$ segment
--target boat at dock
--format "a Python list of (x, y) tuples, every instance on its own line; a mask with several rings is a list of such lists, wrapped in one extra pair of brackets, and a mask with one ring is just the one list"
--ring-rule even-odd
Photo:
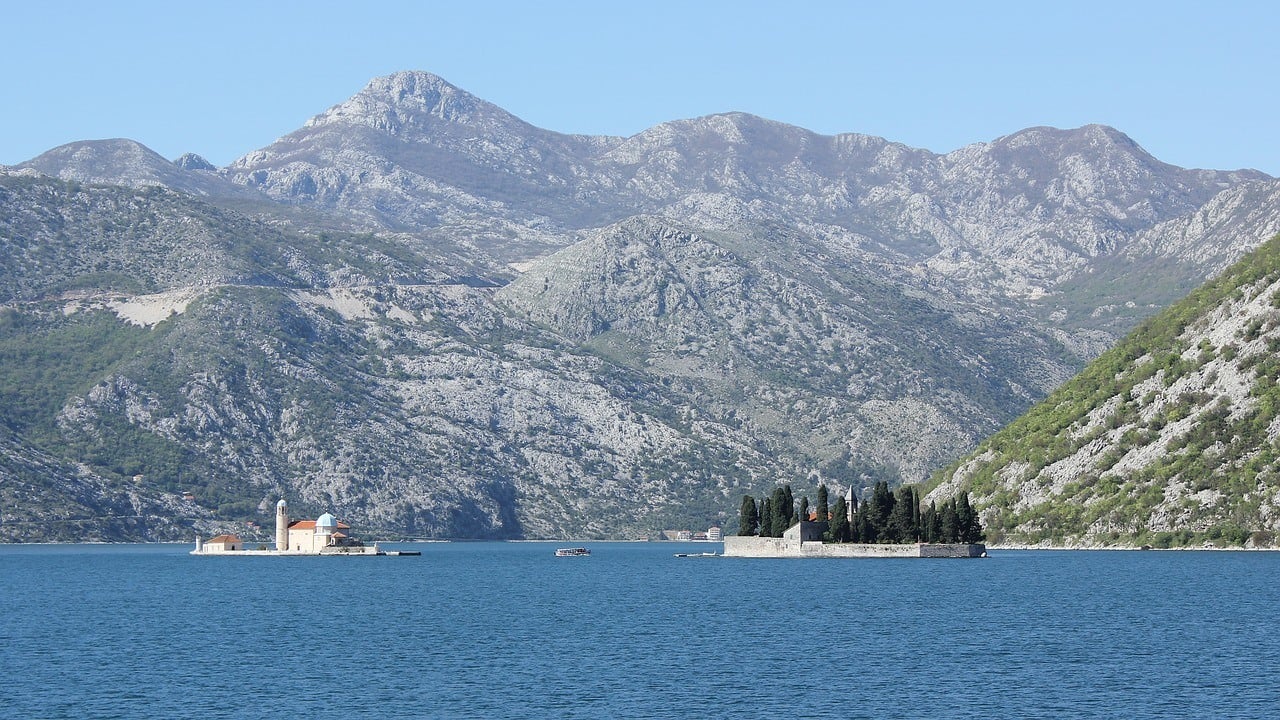
[(588, 548), (582, 547), (578, 547), (574, 548), (560, 548), (555, 551), (555, 557), (573, 557), (590, 556), (591, 552)]

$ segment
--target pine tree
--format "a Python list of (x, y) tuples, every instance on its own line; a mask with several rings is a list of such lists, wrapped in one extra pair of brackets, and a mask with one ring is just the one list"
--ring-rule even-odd
[(759, 518), (755, 499), (750, 495), (744, 495), (741, 503), (738, 536), (752, 536), (757, 533), (759, 526)]
[(820, 483), (817, 492), (817, 521), (825, 521), (829, 519), (830, 510), (829, 507), (829, 494), (828, 489), (825, 483)]

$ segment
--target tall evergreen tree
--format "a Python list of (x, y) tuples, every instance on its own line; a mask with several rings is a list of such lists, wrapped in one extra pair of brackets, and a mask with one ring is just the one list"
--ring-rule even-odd
[(750, 495), (744, 495), (741, 503), (738, 536), (753, 536), (758, 532), (759, 524), (759, 517), (755, 499)]
[(772, 532), (773, 520), (772, 501), (768, 498), (764, 498), (761, 505), (759, 535), (762, 537), (772, 537)]
[(855, 531), (858, 538), (857, 542), (866, 543), (876, 543), (880, 541), (880, 538), (871, 516), (870, 503), (863, 503), (860, 507), (855, 519)]
[(917, 534), (913, 519), (914, 515), (913, 506), (914, 493), (910, 486), (901, 486), (896, 493), (893, 505), (884, 532), (884, 540), (891, 542), (914, 542)]
[(787, 523), (785, 527), (789, 527), (795, 523), (796, 519), (796, 510), (792, 487), (788, 484), (784, 486), (785, 499), (786, 519)]
[(825, 483), (820, 483), (817, 492), (817, 499), (816, 508), (818, 521), (827, 521), (829, 518), (829, 494), (828, 489)]
[(955, 499), (950, 499), (945, 501), (940, 512), (940, 523), (939, 542), (944, 543), (954, 543), (959, 541), (959, 531)]
[(808, 520), (810, 513), (810, 504), (807, 495), (802, 497), (799, 514), (798, 516), (800, 520)]
[(773, 511), (770, 537), (782, 537), (784, 532), (790, 525), (790, 514), (795, 511), (788, 499), (786, 490), (780, 487), (775, 489), (772, 500)]
[(889, 521), (895, 502), (894, 496), (890, 491), (886, 481), (878, 481), (874, 487), (872, 497), (869, 502), (869, 522), (875, 528), (876, 542), (892, 542), (888, 531)]
[(957, 512), (959, 531), (959, 541), (965, 543), (981, 543), (985, 535), (976, 511), (971, 506), (967, 492), (960, 494), (957, 499)]
[(939, 538), (941, 533), (940, 526), (940, 517), (937, 510), (935, 501), (931, 501), (930, 505), (924, 512), (922, 516), (922, 532), (925, 542), (935, 543), (940, 542)]
[(838, 496), (831, 514), (831, 524), (829, 530), (830, 539), (834, 542), (842, 543), (849, 542), (851, 531), (847, 513), (847, 505), (844, 497)]
[(913, 485), (911, 488), (912, 523), (914, 531), (914, 537), (917, 542), (922, 540), (924, 533), (922, 518), (921, 505), (922, 499), (920, 493), (919, 488)]

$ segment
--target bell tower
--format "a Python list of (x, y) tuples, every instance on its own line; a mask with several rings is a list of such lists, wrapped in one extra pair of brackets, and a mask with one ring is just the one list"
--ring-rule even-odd
[(288, 550), (288, 530), (289, 520), (286, 500), (282, 498), (278, 501), (276, 508), (276, 550), (282, 552)]

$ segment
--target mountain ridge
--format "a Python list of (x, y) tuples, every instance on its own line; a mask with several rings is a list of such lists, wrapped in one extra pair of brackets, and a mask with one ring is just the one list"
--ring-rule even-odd
[[(8, 247), (0, 291), (0, 352), (10, 353), (4, 392), (16, 409), (35, 387), (46, 400), (24, 413), (15, 452), (61, 458), (116, 488), (139, 474), (149, 498), (194, 489), (203, 522), (253, 517), (283, 492), (302, 508), (325, 508), (394, 534), (486, 537), (639, 536), (667, 526), (721, 523), (737, 492), (758, 492), (775, 482), (859, 485), (920, 481), (1042, 398), (1136, 324), (1257, 245), (1280, 220), (1280, 182), (1255, 171), (1186, 170), (1161, 163), (1113, 127), (1031, 128), (941, 155), (857, 133), (828, 136), (740, 112), (665, 122), (627, 138), (566, 135), (539, 129), (427, 72), (381, 77), (278, 141), (213, 172), (186, 155), (173, 163), (126, 142), (72, 144), (0, 174), (0, 240)], [(59, 369), (43, 379), (24, 373), (32, 357)]]

